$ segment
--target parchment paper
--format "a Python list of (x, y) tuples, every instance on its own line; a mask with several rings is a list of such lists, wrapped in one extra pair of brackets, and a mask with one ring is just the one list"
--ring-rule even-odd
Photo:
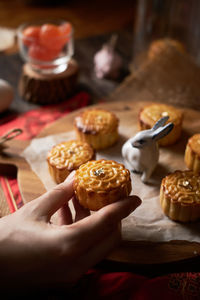
[[(173, 222), (164, 215), (161, 209), (159, 201), (159, 193), (161, 180), (170, 172), (172, 172), (178, 169), (181, 170), (187, 169), (184, 163), (184, 153), (186, 142), (188, 138), (187, 134), (183, 132), (181, 141), (170, 147), (160, 149), (160, 155), (159, 162), (150, 182), (148, 185), (141, 182), (140, 175), (131, 173), (132, 185), (132, 194), (138, 195), (143, 201), (140, 207), (122, 222), (122, 235), (124, 240), (135, 241), (141, 240), (159, 242), (174, 240), (184, 240), (194, 242), (200, 242), (200, 223), (184, 224)], [(33, 139), (30, 145), (25, 150), (22, 155), (28, 162), (33, 170), (40, 178), (47, 190), (51, 189), (55, 184), (49, 174), (46, 160), (47, 152), (57, 143), (75, 138), (74, 131), (53, 135), (42, 138)], [(124, 163), (121, 154), (121, 148), (126, 139), (134, 133), (121, 126), (120, 129), (120, 138), (118, 143), (113, 147), (97, 153), (97, 159), (103, 158), (116, 160), (117, 162)]]

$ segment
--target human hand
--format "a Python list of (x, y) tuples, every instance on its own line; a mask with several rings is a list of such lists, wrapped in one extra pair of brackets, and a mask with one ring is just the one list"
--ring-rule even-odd
[[(120, 235), (119, 224), (121, 220), (127, 216), (139, 206), (141, 201), (138, 197), (132, 196), (117, 202), (109, 205), (90, 215), (89, 211), (80, 206), (78, 202), (74, 197), (73, 186), (74, 173), (69, 175), (65, 182), (58, 185), (52, 190), (25, 205), (15, 213), (0, 219), (0, 277), (1, 283), (7, 284), (12, 279), (23, 281), (23, 285), (37, 284), (64, 283), (74, 283), (91, 267), (103, 259), (120, 241)], [(68, 202), (72, 197), (75, 210), (75, 221), (73, 224), (71, 212), (68, 206)], [(58, 211), (59, 217), (57, 225), (51, 223), (50, 220), (53, 214)]]

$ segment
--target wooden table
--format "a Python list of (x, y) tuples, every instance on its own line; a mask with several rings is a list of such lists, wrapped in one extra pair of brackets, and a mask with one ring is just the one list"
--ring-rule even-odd
[[(200, 243), (180, 241), (166, 242), (161, 242), (133, 241), (126, 239), (109, 257), (109, 264), (117, 265), (124, 268), (128, 266), (140, 273), (143, 271), (153, 275), (161, 273), (162, 274), (174, 270), (181, 270), (180, 268), (191, 271), (198, 267), (197, 262), (200, 261)], [(22, 151), (30, 144), (30, 141), (24, 141), (14, 140), (7, 143), (7, 146), (0, 155), (0, 172), (5, 171), (4, 164), (9, 165), (16, 166), (18, 170), (17, 175), (18, 183), (22, 197), (24, 202), (28, 202), (38, 197), (46, 191), (41, 179), (32, 171), (30, 166), (25, 159), (19, 156)], [(119, 144), (123, 142), (123, 137), (130, 129), (134, 132), (137, 127), (137, 115), (141, 108), (149, 102), (125, 102), (115, 102), (100, 104), (97, 107), (105, 108), (115, 113), (120, 120), (121, 136)], [(81, 111), (75, 111), (44, 128), (37, 137), (42, 138), (50, 135), (73, 130), (73, 121), (75, 117)], [(192, 120), (199, 121), (200, 112), (192, 110), (186, 109), (184, 111), (185, 117), (182, 137), (179, 144), (167, 150), (173, 156), (173, 152), (178, 149), (179, 154), (184, 155), (185, 142), (186, 142), (188, 135), (183, 133), (193, 133), (194, 128), (190, 125)], [(134, 189), (134, 181), (133, 183), (133, 191)]]

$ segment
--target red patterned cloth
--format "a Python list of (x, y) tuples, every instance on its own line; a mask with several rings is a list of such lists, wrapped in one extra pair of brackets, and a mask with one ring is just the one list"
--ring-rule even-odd
[(8, 131), (15, 128), (19, 128), (23, 129), (23, 134), (17, 137), (18, 139), (25, 140), (31, 139), (35, 137), (45, 126), (51, 123), (61, 117), (76, 109), (84, 107), (88, 105), (90, 101), (90, 98), (88, 94), (83, 91), (72, 98), (60, 104), (45, 106), (38, 109), (29, 111), (21, 115), (11, 115), (4, 119), (0, 121), (0, 136), (4, 135)]
[[(65, 299), (80, 299), (84, 300), (93, 299), (97, 300), (101, 299), (116, 300), (158, 300), (196, 300), (200, 299), (200, 273), (185, 273), (171, 274), (154, 278), (150, 278), (127, 272), (106, 272), (96, 268), (90, 271), (82, 277), (74, 288), (69, 291), (65, 291)], [(49, 106), (43, 107), (39, 109), (30, 111), (22, 115), (16, 115), (10, 116), (3, 120), (0, 120), (1, 124), (0, 129), (0, 137), (8, 131), (14, 128), (21, 128), (24, 130), (22, 135), (16, 138), (25, 140), (33, 138), (47, 125), (75, 109), (83, 107), (89, 104), (89, 96), (82, 92), (75, 96), (71, 99), (59, 105)], [(16, 179), (14, 178), (6, 178), (0, 175), (0, 183), (5, 194), (11, 212), (13, 212), (18, 208), (23, 205)], [(51, 291), (52, 300), (55, 293), (55, 298), (58, 291)]]

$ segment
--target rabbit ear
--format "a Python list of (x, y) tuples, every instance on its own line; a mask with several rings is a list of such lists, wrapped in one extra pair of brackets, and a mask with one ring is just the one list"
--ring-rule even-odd
[(165, 116), (163, 117), (156, 122), (152, 129), (153, 130), (155, 130), (161, 127), (163, 127), (166, 122), (169, 118), (169, 116)]
[(169, 123), (167, 124), (163, 127), (161, 127), (154, 131), (153, 134), (152, 138), (156, 140), (156, 141), (162, 138), (170, 133), (174, 126), (174, 124), (173, 123)]

